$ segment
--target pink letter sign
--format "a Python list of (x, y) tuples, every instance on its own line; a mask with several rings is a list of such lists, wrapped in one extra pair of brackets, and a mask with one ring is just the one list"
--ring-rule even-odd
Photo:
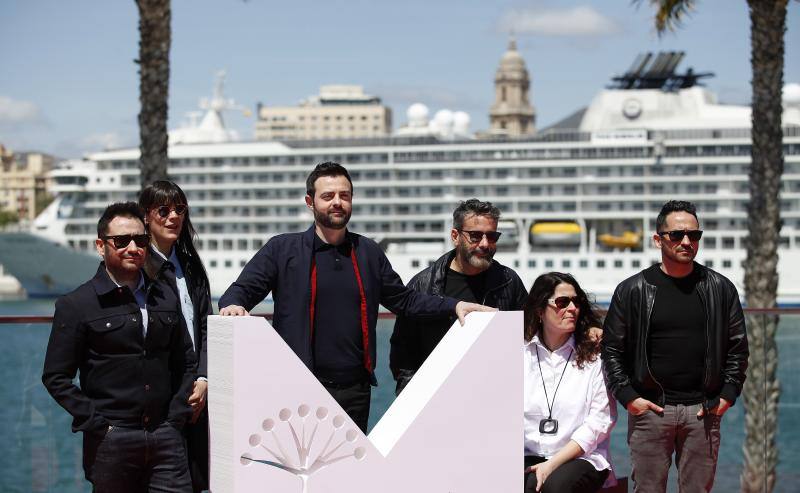
[(474, 493), (519, 491), (523, 478), (523, 407), (522, 312), (472, 313), (463, 328), (457, 321), (367, 438), (262, 317), (209, 317), (208, 327), (210, 440), (211, 444), (211, 492), (216, 493), (236, 492), (315, 493), (407, 493), (411, 492)]

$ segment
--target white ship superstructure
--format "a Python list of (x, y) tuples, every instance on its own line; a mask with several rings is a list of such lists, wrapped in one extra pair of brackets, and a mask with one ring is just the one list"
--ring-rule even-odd
[[(731, 278), (742, 291), (750, 153), (749, 108), (718, 105), (709, 90), (685, 80), (677, 82), (689, 87), (617, 87), (603, 90), (586, 110), (534, 136), (521, 139), (439, 139), (435, 137), (401, 137), (355, 141), (234, 142), (170, 145), (169, 175), (188, 193), (192, 220), (199, 235), (199, 249), (212, 283), (212, 294), (219, 297), (246, 263), (272, 235), (305, 230), (313, 220), (303, 201), (306, 176), (318, 162), (335, 161), (346, 165), (355, 183), (352, 230), (373, 238), (385, 247), (394, 268), (406, 280), (450, 248), (451, 212), (460, 200), (474, 197), (491, 201), (502, 210), (501, 238), (496, 259), (516, 270), (528, 286), (541, 273), (553, 270), (570, 272), (601, 301), (607, 301), (618, 282), (660, 259), (660, 253), (651, 244), (655, 218), (663, 203), (673, 198), (696, 202), (703, 235), (698, 260)], [(139, 189), (138, 148), (95, 153), (83, 161), (70, 161), (52, 173), (58, 198), (36, 221), (34, 231), (78, 251), (93, 252), (97, 218), (110, 201), (135, 200)], [(784, 304), (800, 302), (800, 100), (797, 85), (788, 85), (784, 97), (784, 139), (785, 171), (783, 175), (779, 297)], [(664, 83), (675, 84), (675, 74), (670, 72)]]

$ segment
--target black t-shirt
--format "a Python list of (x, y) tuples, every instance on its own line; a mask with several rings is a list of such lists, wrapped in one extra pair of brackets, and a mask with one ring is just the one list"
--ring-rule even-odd
[(696, 270), (686, 277), (680, 278), (670, 277), (661, 270), (660, 265), (655, 265), (645, 270), (644, 275), (647, 282), (657, 287), (647, 342), (648, 359), (652, 375), (664, 389), (666, 404), (696, 404), (703, 401), (704, 361), (707, 347), (706, 332), (706, 314), (700, 297), (697, 290), (698, 278)]
[(335, 246), (325, 243), (315, 236), (314, 251), (317, 273), (314, 338), (313, 343), (315, 373), (320, 380), (341, 383), (349, 383), (367, 379), (368, 375), (364, 366), (363, 336), (361, 328), (360, 295), (350, 254), (352, 245), (348, 242)]
[(457, 272), (451, 268), (448, 268), (445, 284), (444, 295), (463, 301), (477, 303), (482, 303), (486, 292), (486, 280), (487, 270), (475, 275), (467, 275)]

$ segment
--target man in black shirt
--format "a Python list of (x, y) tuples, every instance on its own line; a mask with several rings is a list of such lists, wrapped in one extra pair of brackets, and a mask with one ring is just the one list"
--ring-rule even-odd
[(679, 492), (708, 492), (712, 489), (720, 440), (720, 420), (741, 392), (747, 366), (748, 348), (744, 320), (737, 290), (726, 277), (693, 261), (697, 254), (702, 233), (693, 203), (671, 200), (664, 205), (656, 221), (655, 246), (661, 250), (663, 261), (622, 282), (615, 290), (604, 325), (603, 344), (604, 367), (609, 388), (628, 411), (628, 438), (635, 492), (664, 492), (673, 454), (677, 463)]
[(379, 304), (400, 315), (444, 316), (455, 313), (461, 321), (468, 312), (490, 308), (446, 297), (423, 295), (407, 288), (392, 268), (382, 249), (372, 240), (347, 230), (347, 225), (352, 214), (353, 185), (347, 170), (338, 163), (328, 162), (317, 165), (307, 179), (306, 205), (314, 216), (314, 223), (306, 232), (276, 235), (251, 259), (238, 278), (219, 299), (220, 316), (243, 316), (272, 291), (274, 303), (273, 327), (297, 355), (315, 375), (360, 429), (367, 433), (371, 386), (377, 384), (374, 374), (376, 355), (375, 331)]
[[(471, 199), (461, 203), (454, 211), (451, 239), (455, 248), (441, 257), (432, 265), (420, 272), (409, 282), (408, 287), (423, 293), (446, 296), (461, 300), (483, 304), (503, 310), (521, 310), (527, 296), (527, 292), (524, 285), (516, 273), (493, 259), (501, 233), (497, 232), (497, 226), (500, 215), (499, 209), (489, 202)], [(398, 316), (391, 339), (390, 365), (397, 384), (396, 391), (398, 395), (444, 336), (455, 320), (453, 316), (429, 319)]]

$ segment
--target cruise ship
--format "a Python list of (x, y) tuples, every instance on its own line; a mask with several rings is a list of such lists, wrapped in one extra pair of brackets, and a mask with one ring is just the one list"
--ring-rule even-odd
[[(459, 201), (473, 197), (494, 202), (502, 211), (497, 260), (515, 269), (528, 286), (543, 271), (569, 271), (602, 303), (607, 302), (618, 282), (661, 259), (652, 242), (655, 218), (663, 203), (673, 198), (696, 202), (703, 235), (697, 260), (731, 278), (743, 294), (748, 180), (751, 147), (749, 107), (718, 104), (716, 96), (700, 83), (705, 74), (676, 72), (681, 53), (639, 58), (628, 71), (599, 92), (589, 105), (553, 126), (524, 137), (407, 131), (390, 137), (353, 140), (299, 140), (275, 142), (238, 142), (224, 126), (220, 112), (226, 107), (220, 86), (201, 121), (170, 136), (169, 175), (187, 192), (200, 253), (210, 276), (213, 297), (220, 296), (258, 249), (275, 234), (305, 230), (313, 220), (303, 201), (306, 174), (320, 161), (337, 161), (348, 167), (355, 185), (351, 230), (370, 237), (383, 246), (393, 266), (405, 281), (452, 247), (449, 237), (453, 210)], [(0, 234), (0, 263), (21, 282), (31, 296), (60, 294), (90, 277), (98, 265), (94, 245), (97, 218), (111, 201), (135, 200), (139, 189), (138, 148), (98, 152), (80, 160), (65, 161), (51, 173), (57, 198), (35, 221), (30, 232)], [(787, 84), (783, 96), (785, 170), (781, 195), (783, 226), (780, 237), (779, 302), (783, 305), (800, 303), (800, 139), (800, 84)], [(418, 106), (408, 117), (421, 119)]]

